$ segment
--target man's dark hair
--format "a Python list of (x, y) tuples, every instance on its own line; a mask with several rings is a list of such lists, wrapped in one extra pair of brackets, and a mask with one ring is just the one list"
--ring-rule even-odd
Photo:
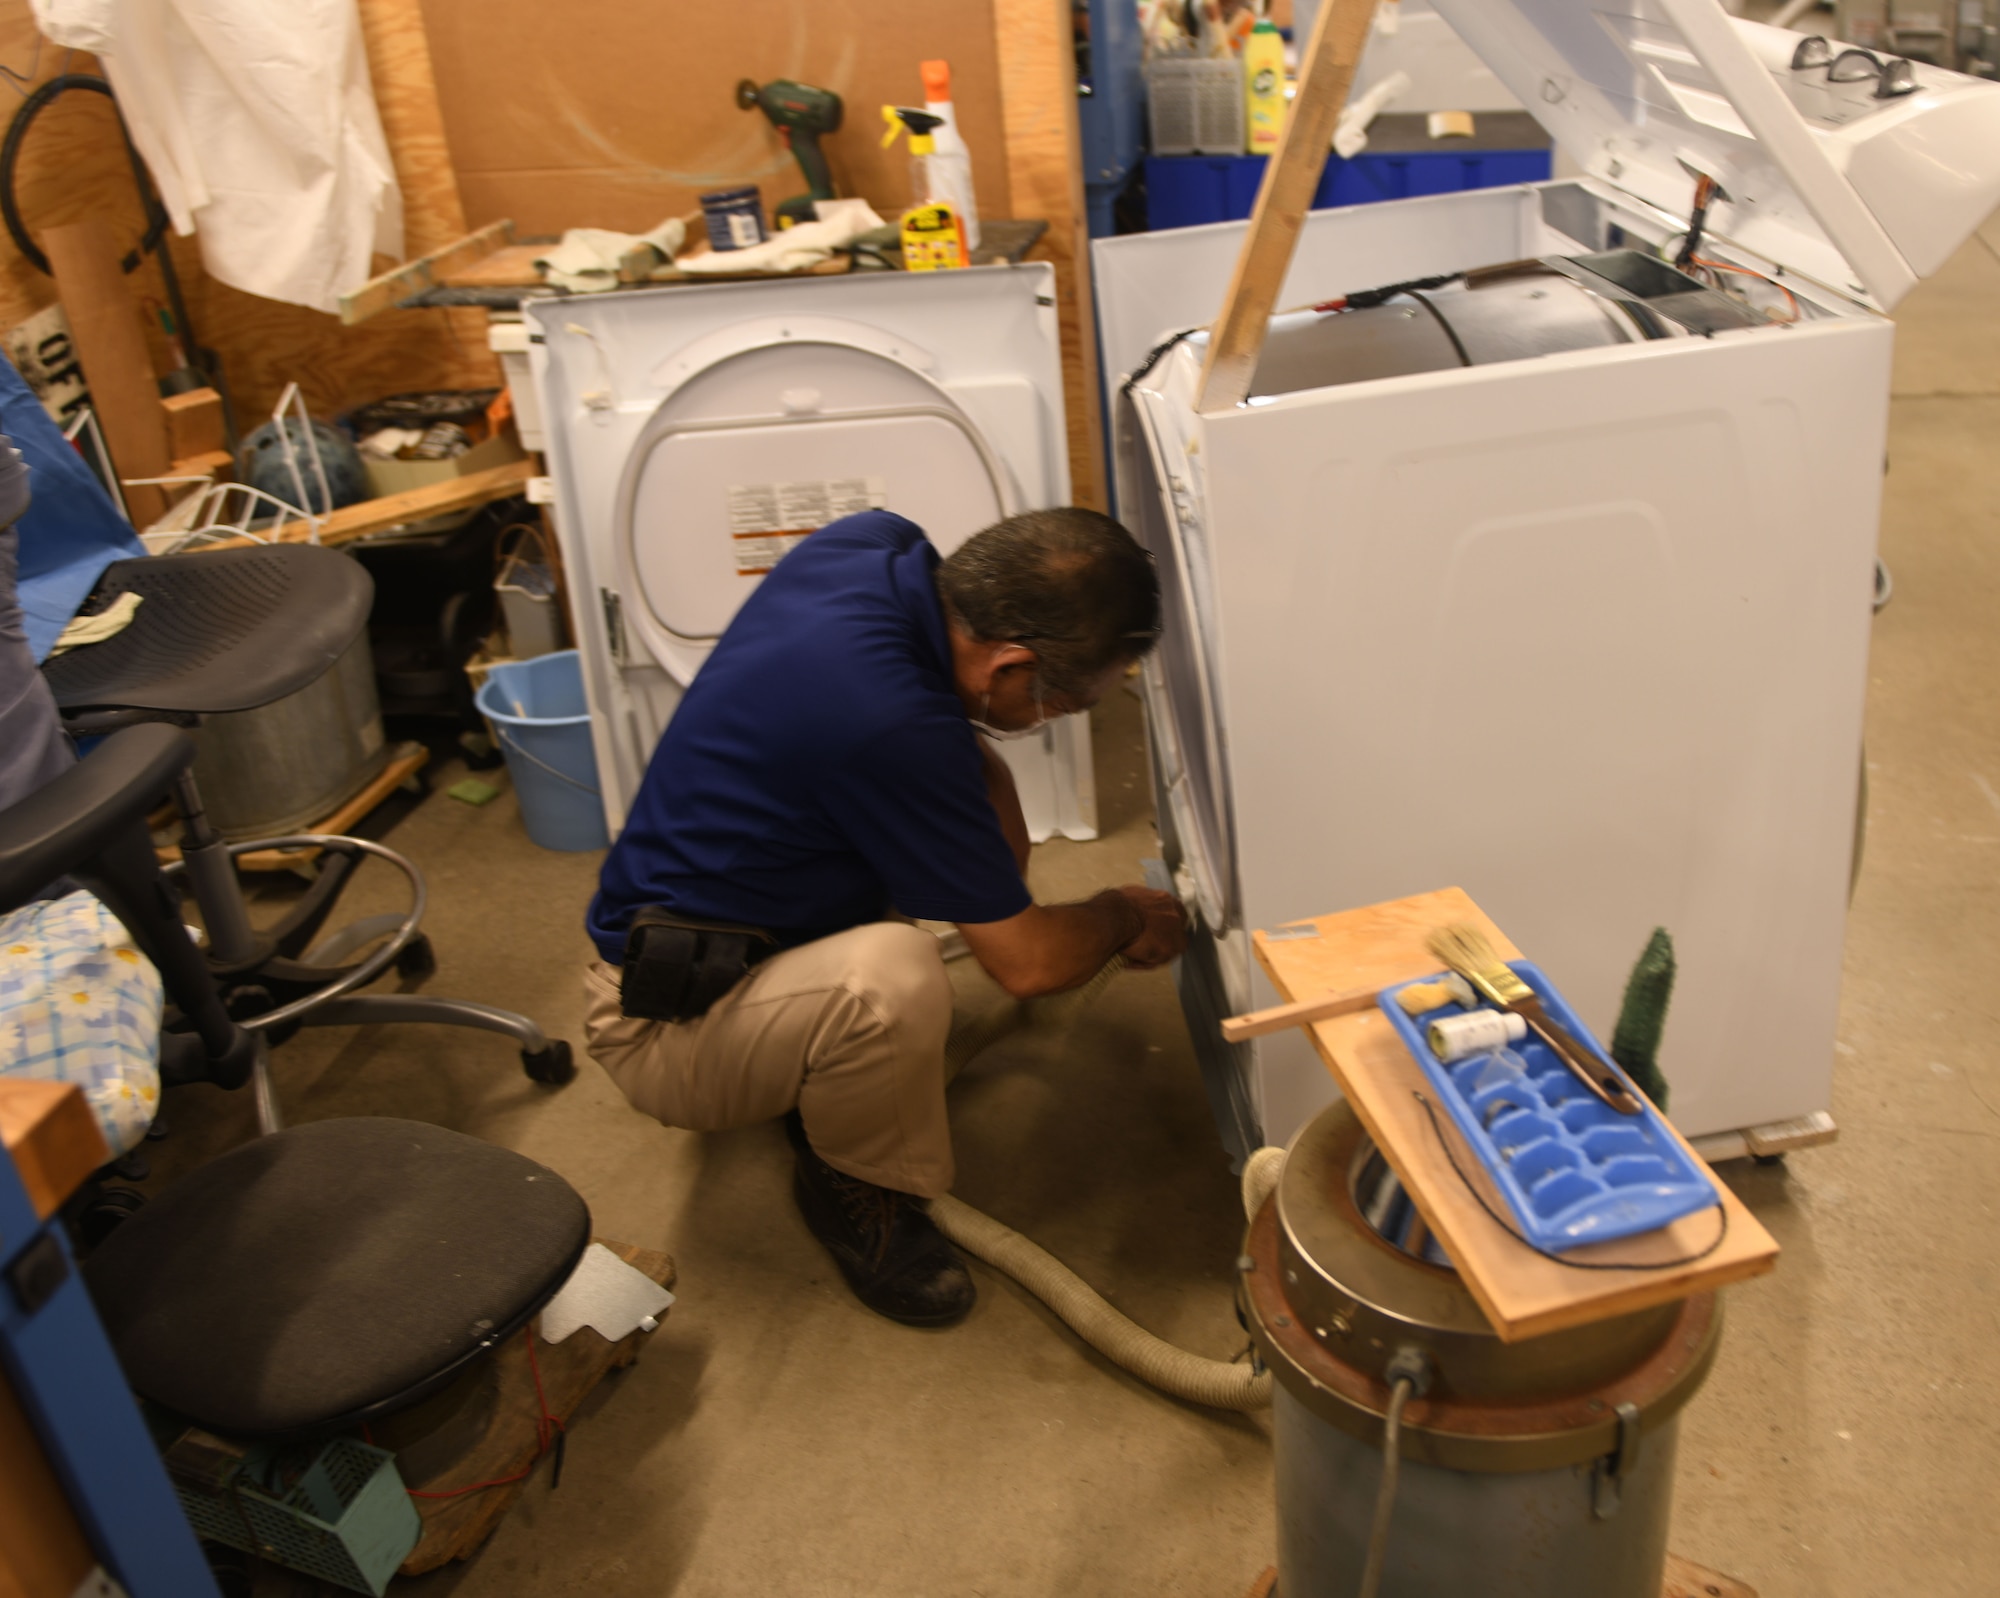
[(1140, 658), (1154, 645), (1160, 630), (1159, 583), (1150, 556), (1117, 521), (1089, 509), (1066, 507), (1018, 513), (974, 535), (942, 562), (937, 582), (949, 614), (978, 641), (1019, 643), (1035, 650), (1043, 691), (1064, 694), (1086, 693), (1112, 666)]

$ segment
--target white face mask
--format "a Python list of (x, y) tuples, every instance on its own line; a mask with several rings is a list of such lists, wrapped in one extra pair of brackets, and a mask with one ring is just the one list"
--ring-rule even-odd
[(980, 714), (970, 718), (973, 726), (979, 733), (996, 741), (1015, 741), (1038, 736), (1052, 719), (1046, 713), (1038, 682), (1035, 692), (1037, 719), (1030, 726), (1018, 729), (1004, 729), (996, 727), (985, 719), (990, 700), (990, 692), (982, 695)]

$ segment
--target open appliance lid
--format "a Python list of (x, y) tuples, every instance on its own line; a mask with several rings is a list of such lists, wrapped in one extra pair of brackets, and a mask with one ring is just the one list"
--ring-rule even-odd
[(1923, 277), (1936, 270), (2000, 201), (2000, 85), (1920, 63), (1907, 63), (1912, 89), (1885, 97), (1867, 59), (1850, 59), (1835, 79), (1829, 69), (1846, 48), (1836, 42), (1818, 61), (1798, 53), (1807, 36), (1729, 17), (1715, 0), (1433, 0), (1434, 5), (1585, 171), (1672, 215), (1690, 214), (1696, 173), (1713, 177), (1727, 196), (1709, 211), (1708, 230), (1767, 259), (1890, 309)]

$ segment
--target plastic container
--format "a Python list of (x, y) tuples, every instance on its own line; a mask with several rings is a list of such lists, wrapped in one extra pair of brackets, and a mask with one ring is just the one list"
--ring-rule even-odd
[[(1638, 1115), (1625, 1115), (1597, 1098), (1533, 1034), (1512, 1048), (1524, 1070), (1495, 1069), (1493, 1055), (1476, 1055), (1449, 1065), (1439, 1063), (1426, 1043), (1426, 1029), (1441, 1017), (1467, 1013), (1453, 1003), (1411, 1018), (1395, 1001), (1407, 982), (1382, 992), (1379, 1005), (1437, 1090), (1440, 1102), (1507, 1201), (1522, 1233), (1538, 1248), (1556, 1251), (1648, 1232), (1719, 1202), (1714, 1185), (1649, 1105)], [(1510, 965), (1541, 999), (1552, 1018), (1579, 1040), (1594, 1045), (1589, 1031), (1541, 971), (1528, 961)]]
[[(1322, 209), (1434, 194), (1548, 181), (1552, 160), (1548, 148), (1473, 150), (1448, 147), (1435, 153), (1365, 152), (1347, 161), (1330, 154), (1311, 208)], [(1153, 155), (1146, 160), (1149, 231), (1246, 219), (1253, 209), (1266, 158), (1259, 156)]]
[(556, 606), (557, 584), (554, 568), (538, 534), (524, 528), (527, 534), (505, 555), (494, 583), (506, 627), (511, 657), (526, 661), (555, 652), (561, 647), (560, 626)]
[(760, 191), (752, 185), (737, 188), (710, 192), (699, 196), (711, 249), (720, 252), (753, 247), (766, 239)]
[(1246, 148), (1250, 153), (1268, 155), (1277, 151), (1286, 111), (1283, 38), (1276, 27), (1267, 20), (1257, 21), (1243, 47), (1242, 76), (1245, 113)]
[(495, 664), (476, 694), (477, 709), (490, 721), (503, 750), (528, 835), (537, 845), (555, 851), (575, 852), (606, 848), (609, 844), (578, 652), (572, 649), (548, 654), (533, 660)]
[[(1188, 55), (1157, 56), (1145, 69), (1151, 151), (1155, 156), (1238, 155), (1244, 148), (1244, 101), (1239, 64), (1234, 57), (1211, 58)], [(1148, 161), (1149, 186), (1154, 161)]]
[(380, 1597), (423, 1533), (421, 1519), (388, 1451), (348, 1438), (334, 1438), (304, 1462), (267, 1445), (256, 1445), (212, 1473), (174, 1467), (182, 1461), (170, 1451), (168, 1461), (179, 1501), (196, 1533), (339, 1587)]
[(943, 119), (933, 135), (934, 148), (929, 160), (929, 199), (944, 201), (953, 208), (963, 229), (968, 249), (977, 249), (981, 236), (969, 151), (957, 127), (952, 101), (949, 63), (942, 60), (928, 60), (920, 64), (925, 94), (925, 110)]

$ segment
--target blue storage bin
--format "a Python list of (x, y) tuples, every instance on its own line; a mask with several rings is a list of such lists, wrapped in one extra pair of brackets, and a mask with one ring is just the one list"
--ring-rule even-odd
[[(1523, 113), (1496, 113), (1480, 117), (1481, 133), (1472, 140), (1430, 141), (1421, 116), (1382, 116), (1371, 131), (1371, 147), (1349, 161), (1330, 154), (1312, 205), (1319, 209), (1548, 180), (1553, 169), (1545, 134)], [(1262, 179), (1266, 156), (1148, 156), (1145, 168), (1150, 230), (1244, 219), (1250, 215)]]

